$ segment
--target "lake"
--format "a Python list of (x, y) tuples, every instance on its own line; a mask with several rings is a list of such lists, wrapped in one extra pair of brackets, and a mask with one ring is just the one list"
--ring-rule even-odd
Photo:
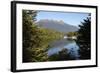
[(48, 56), (50, 56), (54, 54), (56, 54), (60, 51), (64, 49), (63, 48), (67, 49), (69, 54), (70, 54), (70, 56), (76, 59), (79, 59), (80, 56), (78, 50), (79, 50), (79, 46), (76, 44), (75, 40), (69, 39), (71, 40), (67, 39), (59, 39), (61, 40), (57, 40), (51, 43), (50, 42), (50, 47), (48, 51)]

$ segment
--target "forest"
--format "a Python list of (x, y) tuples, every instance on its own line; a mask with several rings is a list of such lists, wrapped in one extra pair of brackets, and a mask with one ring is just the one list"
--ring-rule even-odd
[(90, 47), (91, 43), (90, 41), (91, 37), (91, 33), (90, 33), (91, 31), (90, 26), (91, 22), (91, 18), (89, 17), (88, 17), (82, 21), (80, 26), (79, 24), (79, 28), (80, 28), (77, 32), (73, 32), (65, 33), (59, 32), (55, 30), (52, 30), (44, 28), (39, 27), (36, 22), (37, 19), (36, 18), (38, 11), (32, 10), (22, 10), (22, 19), (23, 23), (22, 21), (23, 29), (23, 56), (22, 61), (25, 62), (39, 62), (54, 61), (70, 60), (75, 60), (75, 58), (72, 58), (69, 54), (67, 49), (63, 48), (64, 49), (60, 51), (56, 54), (54, 54), (50, 56), (48, 56), (47, 52), (51, 46), (50, 45), (53, 41), (58, 40), (63, 38), (65, 34), (70, 37), (71, 36), (77, 36), (77, 40), (75, 40), (79, 47), (80, 48), (78, 52), (80, 53), (80, 58), (78, 59), (90, 59), (91, 57), (91, 51), (90, 53), (91, 49)]

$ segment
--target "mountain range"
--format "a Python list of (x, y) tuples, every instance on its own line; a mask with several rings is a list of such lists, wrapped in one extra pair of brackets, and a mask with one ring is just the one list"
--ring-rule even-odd
[(45, 19), (41, 19), (43, 20), (39, 20), (37, 23), (38, 26), (40, 27), (49, 29), (54, 30), (61, 32), (65, 32), (63, 33), (67, 32), (65, 33), (70, 32), (74, 32), (78, 30), (78, 27), (77, 27), (73, 25), (68, 24), (61, 20), (57, 21), (59, 20), (53, 20)]

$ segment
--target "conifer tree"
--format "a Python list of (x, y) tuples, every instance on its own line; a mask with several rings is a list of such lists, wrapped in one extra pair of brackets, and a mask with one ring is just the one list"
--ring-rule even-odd
[(78, 30), (78, 33), (77, 42), (80, 48), (79, 52), (80, 54), (80, 58), (83, 59), (90, 59), (91, 57), (91, 18), (90, 17), (86, 17), (88, 18), (84, 19), (84, 21), (80, 23), (82, 24), (78, 26), (81, 28)]

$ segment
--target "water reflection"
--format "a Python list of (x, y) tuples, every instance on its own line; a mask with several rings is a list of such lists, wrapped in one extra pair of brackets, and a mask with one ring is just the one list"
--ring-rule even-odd
[(79, 55), (80, 56), (78, 52), (79, 48), (75, 41), (73, 40), (66, 39), (65, 41), (65, 39), (61, 39), (61, 40), (54, 41), (54, 42), (50, 44), (50, 47), (48, 51), (48, 56), (52, 56), (51, 55), (59, 53), (59, 51), (63, 50), (63, 48), (68, 50), (68, 52), (70, 55), (72, 57), (76, 59), (79, 59)]

